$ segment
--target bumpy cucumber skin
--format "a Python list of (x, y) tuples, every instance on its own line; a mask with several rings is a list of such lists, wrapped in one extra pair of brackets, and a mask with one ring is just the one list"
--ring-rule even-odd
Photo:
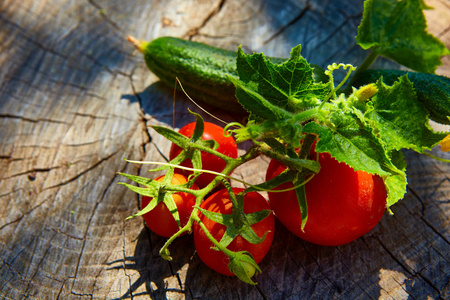
[(400, 77), (407, 74), (410, 81), (412, 82), (418, 98), (430, 112), (430, 118), (439, 123), (446, 124), (450, 124), (450, 120), (446, 117), (450, 115), (450, 78), (443, 76), (417, 72), (410, 72), (399, 70), (389, 70), (369, 69), (360, 73), (354, 84), (355, 88), (366, 84), (376, 82), (383, 75), (383, 82), (388, 85), (392, 85)]
[[(176, 77), (180, 80), (185, 90), (190, 97), (208, 104), (228, 111), (244, 113), (242, 106), (237, 102), (234, 85), (229, 81), (228, 76), (232, 76), (238, 78), (236, 67), (236, 52), (215, 47), (197, 42), (185, 40), (173, 37), (161, 37), (145, 44), (142, 50), (147, 67), (163, 82), (172, 87), (174, 86)], [(322, 69), (314, 65), (314, 80), (326, 82), (328, 78)], [(281, 58), (273, 58), (269, 57), (268, 59), (275, 63), (280, 63), (288, 60)]]
[(165, 83), (173, 87), (177, 76), (188, 95), (195, 100), (199, 100), (213, 106), (231, 111), (241, 112), (242, 108), (235, 99), (233, 86), (226, 74), (236, 77), (236, 53), (194, 42), (171, 37), (161, 37), (146, 44), (143, 52), (145, 61), (149, 69)]

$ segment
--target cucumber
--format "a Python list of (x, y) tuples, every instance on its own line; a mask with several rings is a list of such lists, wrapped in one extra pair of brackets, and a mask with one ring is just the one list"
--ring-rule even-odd
[(407, 74), (410, 81), (412, 82), (418, 98), (430, 112), (430, 119), (442, 124), (450, 124), (449, 116), (450, 118), (450, 78), (443, 76), (433, 74), (416, 72), (411, 72), (399, 70), (381, 69), (368, 69), (361, 72), (357, 78), (355, 78), (354, 86), (357, 87), (370, 83), (376, 82), (382, 75), (383, 79), (383, 82), (388, 85), (392, 85), (400, 77)]
[[(238, 78), (236, 67), (236, 52), (215, 47), (201, 43), (173, 37), (161, 37), (151, 41), (151, 42), (139, 41), (132, 37), (127, 38), (143, 54), (147, 67), (163, 82), (172, 87), (173, 87), (177, 76), (181, 82), (186, 92), (192, 99), (201, 101), (209, 105), (232, 112), (245, 112), (235, 97), (235, 87), (230, 81), (227, 76), (231, 76)], [(320, 67), (311, 65), (314, 67), (314, 78), (316, 82), (328, 82), (328, 77)], [(267, 58), (274, 63), (282, 63), (288, 59), (269, 57)]]

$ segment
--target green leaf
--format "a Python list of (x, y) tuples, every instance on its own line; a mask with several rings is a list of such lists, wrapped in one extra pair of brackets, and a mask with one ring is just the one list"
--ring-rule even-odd
[(258, 53), (249, 55), (244, 53), (240, 47), (238, 51), (237, 66), (240, 80), (229, 77), (236, 87), (236, 96), (241, 104), (250, 114), (250, 120), (247, 127), (234, 130), (238, 141), (262, 139), (279, 138), (281, 143), (285, 143), (298, 147), (302, 136), (302, 129), (303, 123), (314, 118), (320, 113), (317, 107), (330, 91), (332, 85), (314, 81), (313, 69), (301, 55), (301, 45), (292, 48), (290, 59), (280, 64), (275, 64), (265, 58), (263, 54)]
[(195, 115), (196, 119), (196, 123), (193, 134), (191, 138), (194, 141), (201, 141), (203, 136), (204, 128), (204, 121), (202, 117), (198, 114), (194, 112), (190, 111), (191, 113)]
[(148, 187), (153, 186), (155, 186), (155, 181), (151, 179), (134, 175), (118, 172), (117, 174), (118, 174), (127, 178), (137, 183), (138, 184)]
[(389, 58), (407, 67), (420, 72), (434, 73), (437, 67), (442, 64), (441, 57), (450, 54), (450, 52), (440, 40), (427, 32), (426, 20), (422, 10), (428, 8), (422, 0), (366, 0), (364, 4), (364, 9), (362, 21), (359, 27), (358, 34), (356, 39), (358, 44), (364, 49), (372, 48), (376, 53)]
[(402, 174), (387, 176), (384, 180), (388, 195), (387, 202), (387, 206), (388, 208), (394, 204), (399, 200), (403, 198), (406, 191), (407, 182), (406, 173), (406, 164), (403, 153), (400, 151), (395, 151), (395, 150), (390, 153), (391, 159), (393, 163), (398, 169), (402, 171)]
[(152, 198), (147, 206), (145, 207), (137, 213), (127, 218), (128, 219), (146, 214), (152, 210), (161, 202), (163, 202), (171, 213), (180, 228), (180, 219), (177, 207), (172, 195), (175, 193), (179, 192), (180, 188), (190, 189), (191, 181), (184, 184), (174, 185), (172, 183), (173, 173), (173, 169), (165, 174), (161, 182), (138, 176), (122, 173), (117, 173), (137, 183), (146, 186), (144, 187), (139, 187), (127, 183), (119, 182), (119, 184), (123, 185), (135, 192), (143, 196), (146, 196)]
[(241, 230), (240, 234), (244, 239), (253, 244), (259, 244), (263, 242), (268, 232), (265, 232), (263, 236), (261, 237), (258, 236), (251, 227), (252, 225), (257, 223), (261, 221), (271, 214), (271, 210), (262, 210), (260, 211), (248, 214), (245, 215), (247, 222), (244, 223), (243, 230)]
[(144, 215), (154, 209), (160, 202), (164, 202), (167, 207), (180, 227), (180, 223), (179, 214), (177, 208), (172, 196), (176, 192), (168, 191), (163, 191), (159, 188), (164, 184), (160, 182), (154, 181), (155, 186), (147, 188), (143, 188), (124, 183), (118, 183), (127, 187), (131, 190), (141, 195), (146, 196), (152, 198), (148, 205), (141, 210), (137, 213), (127, 218), (128, 219), (135, 217)]
[(355, 170), (361, 170), (373, 174), (379, 174), (384, 180), (388, 194), (387, 204), (391, 205), (402, 199), (406, 191), (406, 175), (405, 171), (398, 168), (393, 162), (383, 142), (373, 133), (372, 129), (361, 121), (358, 115), (348, 110), (343, 111), (337, 110), (331, 114), (331, 120), (334, 120), (333, 126), (327, 127), (313, 122), (306, 124), (303, 131), (318, 134), (318, 140), (315, 150), (320, 153), (325, 152), (329, 153), (340, 162), (344, 162)]
[[(281, 64), (275, 64), (267, 60), (263, 54), (258, 53), (250, 55), (246, 54), (239, 47), (237, 61), (237, 69), (242, 86), (245, 86), (247, 90), (251, 90), (256, 93), (266, 101), (275, 106), (289, 112), (297, 112), (318, 104), (318, 99), (322, 98), (328, 93), (330, 88), (328, 84), (318, 83), (314, 83), (313, 73), (313, 69), (301, 55), (301, 46), (299, 45), (292, 49), (290, 59)], [(255, 100), (254, 97), (245, 98), (245, 95), (237, 95), (239, 102), (251, 113), (259, 117), (269, 119), (271, 115), (266, 109), (271, 107), (267, 105), (262, 108), (258, 107), (257, 102), (265, 102), (260, 99)], [(277, 119), (281, 119), (277, 112), (273, 112)]]
[(360, 73), (353, 85), (356, 87), (369, 83), (375, 83), (381, 76), (384, 83), (388, 85), (393, 85), (402, 76), (407, 75), (409, 80), (411, 81), (417, 94), (418, 100), (423, 103), (430, 113), (430, 119), (439, 123), (446, 124), (450, 124), (450, 120), (446, 117), (450, 115), (450, 78), (440, 75), (426, 73), (387, 69), (368, 69)]
[(200, 207), (199, 208), (199, 209), (202, 213), (204, 215), (209, 219), (217, 223), (227, 226), (227, 225), (232, 224), (232, 215), (227, 214), (223, 214), (206, 210)]
[(119, 182), (119, 184), (124, 186), (137, 193), (143, 196), (152, 197), (152, 198), (158, 196), (158, 188), (145, 188), (139, 187), (129, 184), (121, 182)]
[(380, 80), (377, 82), (378, 92), (371, 102), (368, 103), (368, 109), (364, 116), (376, 133), (384, 141), (387, 151), (405, 149), (412, 149), (420, 153), (433, 147), (441, 141), (446, 135), (446, 133), (438, 133), (433, 131), (429, 125), (428, 113), (424, 105), (419, 101), (415, 91), (411, 82), (406, 75), (400, 78), (392, 87), (387, 86)]
[(396, 168), (391, 162), (380, 140), (373, 134), (371, 129), (366, 127), (358, 118), (357, 115), (351, 112), (344, 113), (339, 110), (337, 110), (331, 114), (335, 122), (334, 127), (330, 127), (312, 122), (305, 125), (304, 132), (315, 133), (318, 137), (318, 141), (315, 150), (320, 153), (323, 152), (328, 152), (340, 162), (345, 162), (356, 170), (362, 170), (373, 174), (384, 175), (388, 175), (392, 172), (398, 172)]
[(283, 120), (288, 118), (292, 115), (282, 108), (269, 102), (267, 99), (254, 90), (254, 87), (236, 79), (229, 77), (230, 81), (235, 85), (236, 89), (236, 96), (243, 107), (249, 112), (254, 115), (258, 116), (258, 119), (263, 120), (279, 119)]
[[(300, 227), (301, 225), (301, 230), (303, 231), (305, 226), (308, 219), (308, 208), (306, 194), (305, 186), (301, 185), (295, 189), (296, 194), (300, 210), (301, 218), (301, 222)], [(298, 185), (299, 183), (303, 183), (305, 180), (305, 176), (298, 176), (293, 182), (294, 186)]]
[(280, 185), (287, 182), (292, 182), (292, 180), (296, 175), (299, 171), (286, 169), (283, 172), (269, 180), (253, 186), (246, 189), (246, 192), (257, 191), (265, 190), (265, 191), (274, 189)]
[(178, 210), (175, 202), (173, 198), (173, 194), (176, 192), (167, 192), (167, 190), (164, 194), (163, 198), (163, 202), (166, 206), (172, 215), (172, 216), (175, 220), (177, 222), (178, 228), (181, 228), (180, 218)]
[[(193, 169), (202, 170), (202, 151), (206, 151), (210, 149), (215, 150), (220, 146), (216, 140), (203, 140), (204, 122), (202, 117), (198, 113), (190, 112), (196, 116), (196, 122), (192, 137), (189, 138), (179, 133), (167, 128), (158, 126), (152, 126), (157, 132), (182, 148), (182, 150), (170, 163), (175, 165), (179, 165), (184, 161), (189, 159), (191, 161)], [(163, 166), (149, 171), (158, 171), (166, 169), (172, 169), (175, 167), (167, 166)], [(203, 172), (200, 171), (194, 171), (194, 176), (197, 177)], [(219, 156), (224, 154), (216, 152)]]
[(189, 142), (189, 138), (169, 128), (155, 125), (151, 127), (159, 134), (163, 136), (169, 140), (173, 143), (181, 147), (182, 148), (184, 148), (187, 143)]

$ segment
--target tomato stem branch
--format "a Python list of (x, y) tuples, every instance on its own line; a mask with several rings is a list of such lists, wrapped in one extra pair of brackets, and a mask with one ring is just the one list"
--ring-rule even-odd
[(316, 138), (317, 137), (313, 134), (307, 134), (303, 140), (301, 149), (300, 150), (298, 155), (300, 159), (306, 159), (309, 154), (311, 150), (311, 148)]
[(270, 149), (269, 147), (263, 145), (261, 146), (260, 146), (258, 150), (263, 154), (282, 163), (290, 168), (299, 170), (303, 168), (308, 169), (308, 170), (314, 172), (312, 173), (316, 173), (320, 170), (320, 165), (316, 162), (312, 160), (306, 159), (302, 159), (300, 158), (294, 161), (291, 159), (287, 158), (283, 155)]
[(205, 234), (212, 243), (222, 252), (230, 258), (230, 261), (234, 255), (235, 257), (235, 252), (231, 251), (219, 243), (209, 231), (207, 228), (198, 216), (197, 214), (194, 218), (194, 219), (199, 225), (204, 232)]

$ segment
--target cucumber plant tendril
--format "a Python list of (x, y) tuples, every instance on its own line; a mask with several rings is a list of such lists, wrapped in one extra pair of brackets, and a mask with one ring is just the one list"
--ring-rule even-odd
[[(240, 46), (235, 57), (236, 69), (221, 70), (221, 78), (213, 78), (216, 73), (211, 72), (210, 83), (218, 83), (224, 90), (232, 84), (239, 106), (248, 114), (248, 121), (244, 124), (234, 122), (226, 124), (222, 134), (227, 137), (233, 137), (236, 143), (246, 142), (251, 145), (245, 153), (238, 157), (219, 152), (220, 140), (203, 140), (205, 123), (200, 115), (195, 113), (196, 123), (192, 136), (188, 137), (166, 127), (152, 126), (155, 131), (183, 150), (168, 163), (125, 160), (130, 163), (159, 165), (150, 171), (166, 171), (166, 178), (161, 182), (139, 176), (118, 173), (139, 185), (120, 183), (139, 194), (156, 199), (154, 203), (165, 202), (176, 221), (179, 212), (171, 197), (175, 193), (188, 193), (196, 198), (188, 222), (169, 238), (159, 252), (164, 259), (172, 260), (168, 248), (174, 239), (187, 232), (193, 231), (212, 243), (211, 249), (223, 253), (229, 259), (228, 271), (246, 283), (255, 284), (251, 277), (261, 271), (254, 259), (255, 255), (253, 246), (231, 251), (229, 247), (235, 239), (241, 238), (249, 245), (261, 245), (264, 256), (271, 242), (267, 238), (274, 229), (272, 225), (264, 225), (272, 215), (267, 203), (248, 212), (243, 199), (259, 191), (294, 195), (293, 207), (282, 208), (296, 213), (295, 220), (287, 220), (300, 237), (307, 233), (309, 220), (317, 220), (308, 210), (308, 198), (312, 184), (327, 176), (320, 170), (342, 170), (367, 181), (368, 189), (382, 205), (367, 228), (358, 224), (359, 232), (344, 242), (335, 238), (323, 244), (335, 245), (350, 242), (375, 226), (384, 211), (404, 197), (407, 184), (405, 159), (402, 150), (411, 150), (445, 162), (449, 161), (426, 152), (440, 144), (442, 151), (450, 151), (450, 132), (435, 132), (429, 124), (430, 118), (446, 125), (450, 119), (450, 79), (433, 74), (441, 62), (441, 58), (450, 52), (441, 41), (427, 32), (422, 0), (367, 0), (355, 42), (369, 53), (365, 61), (358, 67), (343, 63), (333, 63), (321, 71), (319, 67), (310, 65), (301, 54), (301, 45), (292, 48), (289, 59), (281, 60), (266, 57), (261, 53), (245, 54)], [(261, 155), (266, 156), (277, 162), (277, 170), (267, 176), (267, 180), (255, 185), (231, 176), (234, 170)], [(403, 74), (380, 69), (370, 77), (365, 75), (378, 56), (384, 56), (410, 69)], [(202, 207), (205, 199), (222, 187), (220, 194), (229, 196), (213, 199), (231, 206), (231, 214), (224, 210), (210, 211)], [(212, 59), (227, 61), (230, 53), (187, 41), (182, 43), (186, 48), (192, 47), (200, 51), (210, 51), (215, 55)], [(225, 168), (219, 172), (204, 169), (203, 152), (225, 161)], [(144, 55), (148, 66), (152, 69), (153, 57), (147, 48), (156, 46), (129, 38)], [(191, 188), (203, 172), (214, 175), (212, 180), (198, 189)], [(189, 171), (187, 183), (177, 185), (170, 182), (175, 173)], [(225, 228), (220, 234), (209, 227), (209, 222), (214, 222)], [(344, 79), (336, 85), (334, 72), (346, 72)], [(232, 186), (235, 180), (248, 187), (237, 192)], [(192, 167), (180, 166), (188, 158), (192, 163)], [(131, 217), (146, 214), (151, 208), (144, 209)], [(374, 191), (370, 182), (374, 182), (378, 188)], [(215, 269), (223, 270), (223, 266), (210, 266)], [(338, 216), (335, 222), (347, 221)], [(323, 239), (314, 235), (314, 241)], [(171, 37), (170, 42), (180, 43)], [(183, 92), (187, 94), (177, 77)], [(386, 190), (380, 191), (380, 184)], [(352, 199), (346, 205), (352, 206)], [(358, 190), (358, 195), (366, 195)]]

